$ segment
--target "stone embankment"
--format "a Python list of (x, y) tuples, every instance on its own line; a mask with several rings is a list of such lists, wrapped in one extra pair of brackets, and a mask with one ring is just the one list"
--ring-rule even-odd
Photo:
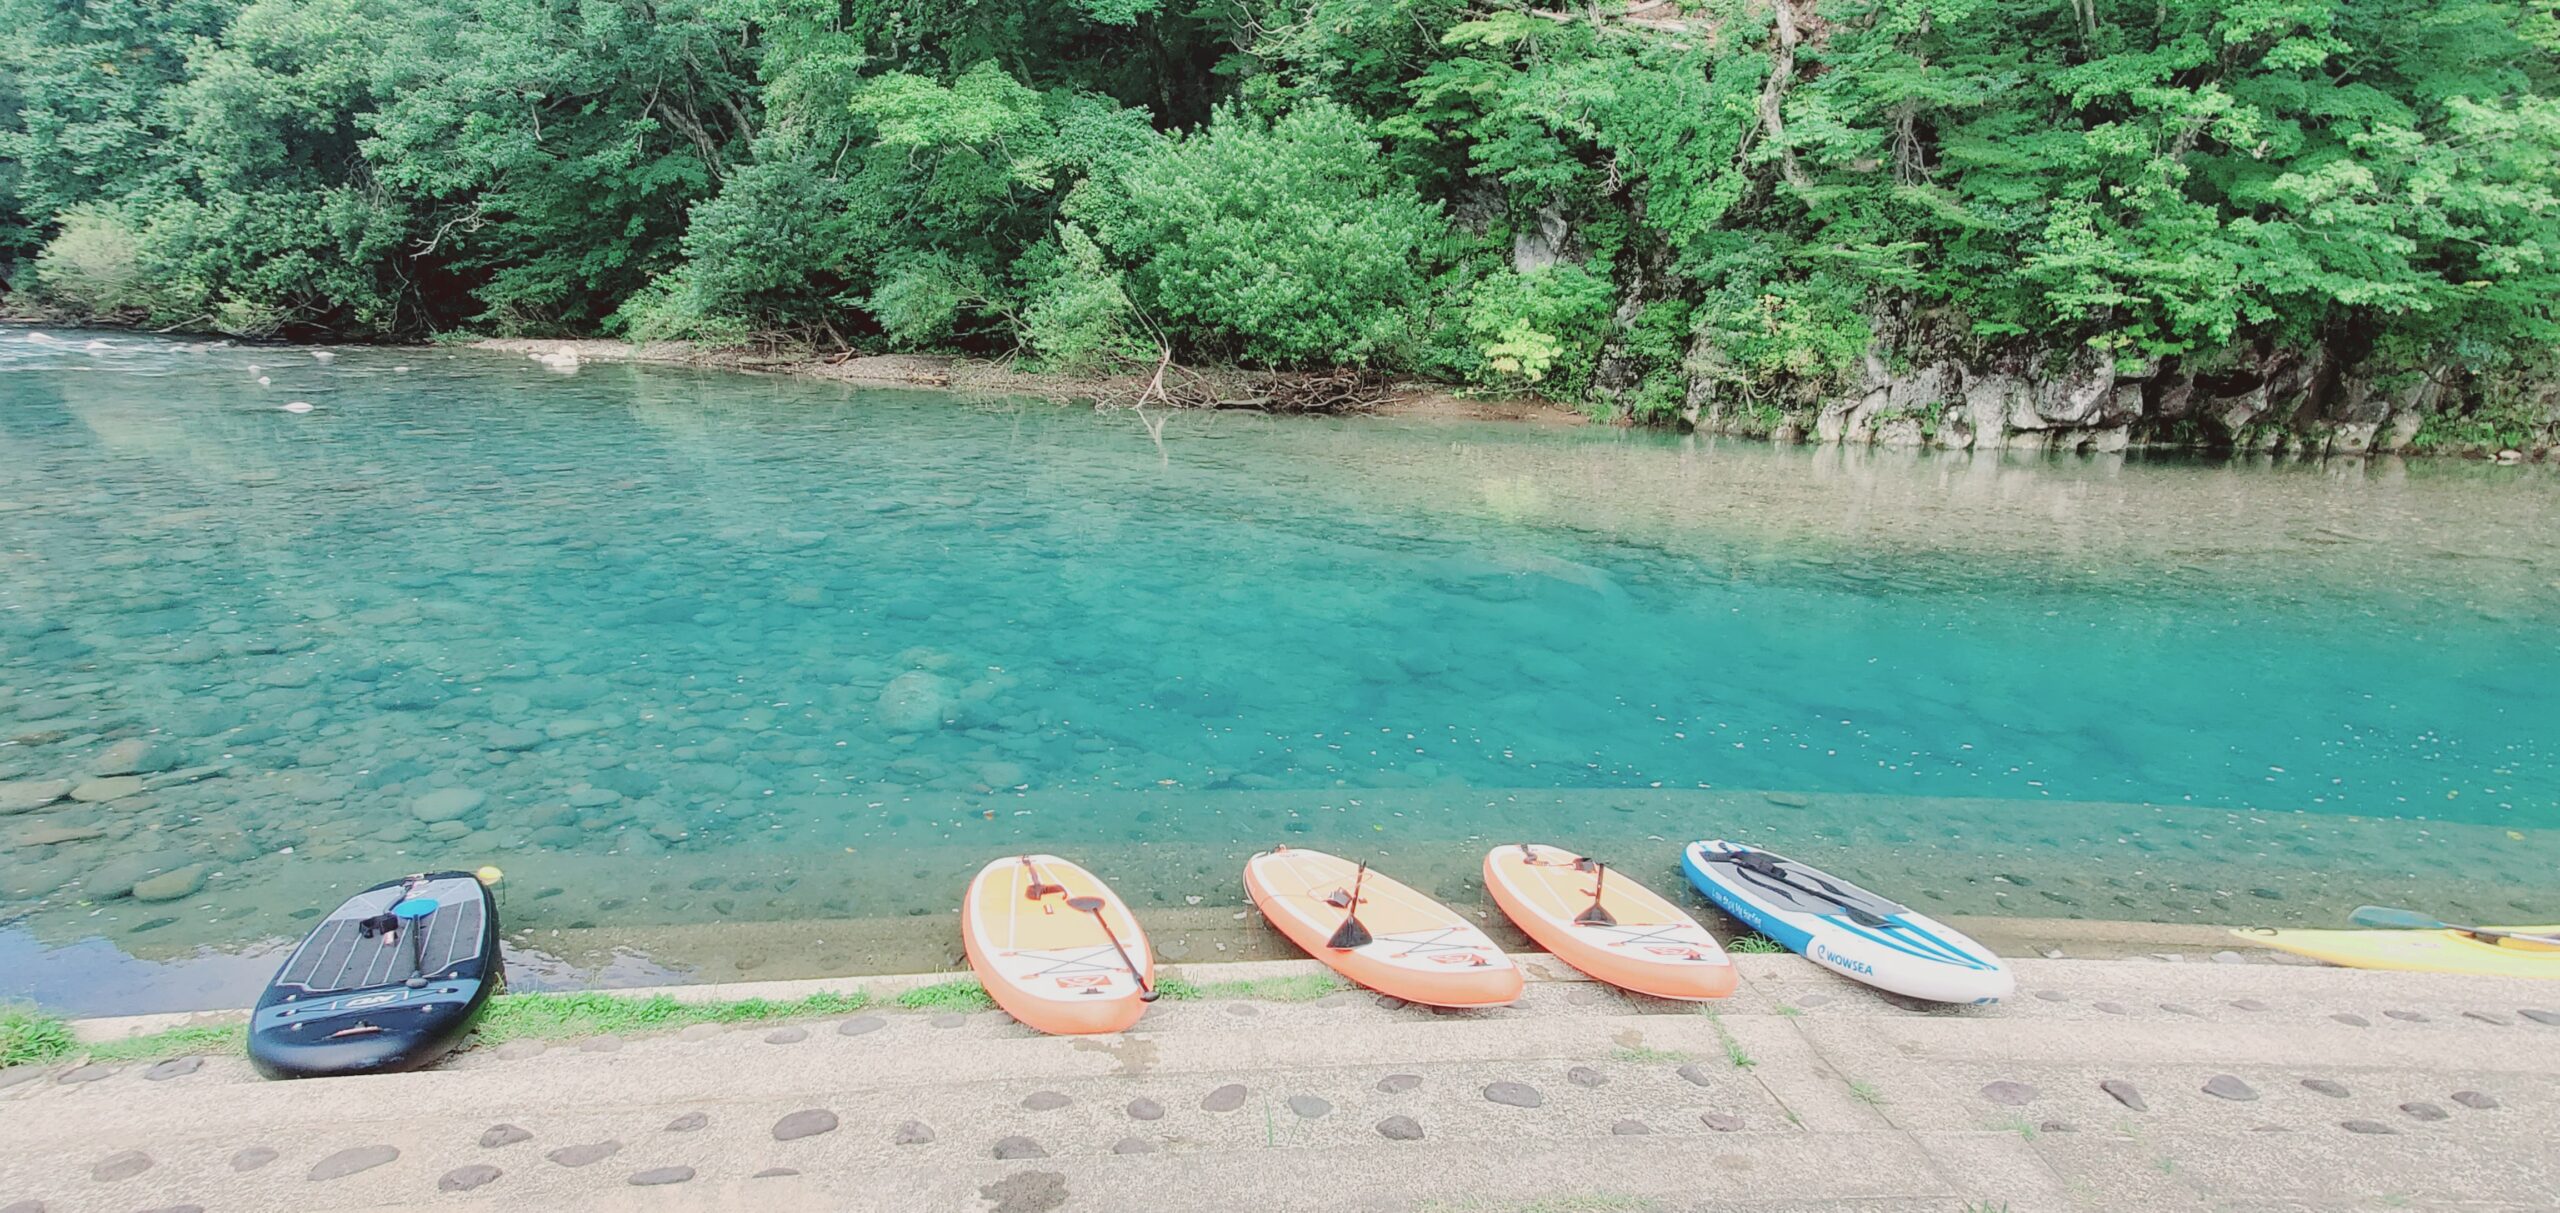
[[(1043, 1210), (1892, 1209), (2551, 1208), (2560, 1192), (2560, 997), (2545, 983), (2247, 964), (2025, 959), (2017, 998), (1996, 1008), (1920, 1008), (1884, 999), (1786, 956), (1742, 956), (1743, 992), (1709, 1009), (1622, 995), (1532, 956), (1530, 993), (1514, 1008), (1445, 1015), (1355, 991), (1304, 1002), (1214, 998), (1157, 1004), (1136, 1031), (1109, 1038), (1038, 1038), (997, 1012), (870, 1011), (837, 1021), (472, 1049), (431, 1073), (265, 1084), (232, 1056), (0, 1071), (0, 1208), (15, 1213), (162, 1208), (488, 1208)], [(1306, 962), (1189, 968), (1194, 982), (1301, 971)]]

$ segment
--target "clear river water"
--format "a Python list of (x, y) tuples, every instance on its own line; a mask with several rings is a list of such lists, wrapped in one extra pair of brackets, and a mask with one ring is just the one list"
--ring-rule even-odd
[(86, 1011), (239, 1003), (310, 916), (360, 884), (423, 868), (498, 864), (521, 978), (605, 983), (915, 969), (949, 962), (959, 884), (987, 858), (1037, 847), (1075, 854), (1131, 897), (1173, 960), (1249, 954), (1237, 865), (1273, 842), (1338, 849), (1470, 906), (1485, 846), (1530, 837), (1585, 849), (1671, 890), (1678, 842), (1723, 835), (1801, 851), (1934, 912), (2224, 923), (2330, 922), (2355, 902), (2399, 898), (2492, 921), (2560, 919), (2560, 475), (2447, 461), (2262, 462), (1792, 448), (1609, 429), (1398, 418), (1172, 417), (1158, 443), (1128, 414), (779, 378), (591, 363), (568, 372), (494, 351), (248, 347), (0, 328), (0, 994)]

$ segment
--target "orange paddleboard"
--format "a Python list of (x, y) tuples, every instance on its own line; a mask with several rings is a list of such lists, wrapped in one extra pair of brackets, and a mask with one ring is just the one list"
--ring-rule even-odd
[[(1243, 877), (1250, 897), (1269, 921), (1310, 954), (1357, 984), (1419, 1004), (1461, 1008), (1507, 1004), (1521, 996), (1524, 982), (1518, 969), (1481, 930), (1455, 911), (1372, 869), (1362, 876), (1354, 862), (1324, 853), (1283, 847), (1250, 858)], [(1357, 917), (1371, 938), (1355, 947), (1335, 948), (1330, 942), (1344, 922), (1357, 884)]]
[(1716, 940), (1684, 910), (1613, 869), (1601, 870), (1592, 861), (1561, 848), (1526, 843), (1494, 848), (1483, 861), (1486, 884), (1497, 904), (1532, 940), (1578, 970), (1609, 984), (1667, 999), (1704, 1000), (1728, 996), (1737, 988), (1738, 974)]
[(1142, 996), (1153, 979), (1152, 960), (1145, 934), (1125, 904), (1099, 878), (1072, 862), (1048, 854), (1008, 857), (991, 862), (971, 881), (962, 907), (961, 924), (969, 964), (997, 1004), (1024, 1024), (1052, 1034), (1096, 1034), (1122, 1031), (1137, 1022), (1145, 1010)]

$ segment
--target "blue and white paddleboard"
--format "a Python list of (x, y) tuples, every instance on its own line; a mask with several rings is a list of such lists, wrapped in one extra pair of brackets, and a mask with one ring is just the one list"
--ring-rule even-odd
[(1710, 839), (1690, 844), (1683, 852), (1683, 870), (1691, 883), (1734, 918), (1816, 963), (1880, 989), (1927, 1001), (1967, 1004), (1990, 1003), (2014, 993), (2014, 975), (1985, 947), (1935, 920), (1812, 867), (1739, 843)]

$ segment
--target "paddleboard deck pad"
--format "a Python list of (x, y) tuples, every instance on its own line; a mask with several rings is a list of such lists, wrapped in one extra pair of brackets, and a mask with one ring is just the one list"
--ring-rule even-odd
[(1687, 912), (1626, 875), (1562, 848), (1521, 842), (1491, 849), (1483, 864), (1486, 887), (1499, 907), (1536, 943), (1575, 968), (1603, 982), (1648, 995), (1677, 1000), (1708, 1000), (1732, 994), (1739, 977), (1718, 942)]
[[(1362, 875), (1354, 862), (1324, 853), (1283, 847), (1251, 857), (1243, 875), (1249, 896), (1267, 919), (1301, 948), (1354, 983), (1418, 1004), (1456, 1008), (1504, 1005), (1519, 999), (1524, 986), (1522, 973), (1484, 932), (1455, 911), (1372, 869)], [(1353, 905), (1368, 939), (1346, 949), (1330, 946)]]
[[(2347, 967), (2389, 970), (2560, 979), (2560, 946), (2522, 940), (2492, 941), (2451, 930), (2315, 929), (2243, 928), (2231, 933), (2249, 942)], [(2514, 926), (2489, 929), (2527, 935), (2560, 936), (2560, 926)]]
[(497, 910), (488, 889), (468, 872), (437, 872), (384, 882), (358, 893), (321, 919), (269, 984), (255, 1007), (247, 1049), (253, 1065), (268, 1078), (295, 1078), (412, 1070), (434, 1063), (459, 1043), (491, 995), (504, 985)]
[(971, 882), (964, 898), (961, 923), (967, 959), (992, 998), (1019, 1022), (1051, 1034), (1098, 1034), (1123, 1031), (1139, 1020), (1146, 1009), (1141, 997), (1154, 975), (1147, 936), (1126, 904), (1096, 876), (1075, 863), (1052, 855), (1009, 856), (989, 863)]
[(1785, 947), (1840, 974), (1887, 991), (1926, 1001), (1965, 1004), (1991, 1003), (2014, 992), (2014, 975), (1989, 949), (1937, 921), (1819, 869), (1744, 844), (1709, 839), (1691, 844), (1683, 851), (1683, 869), (1691, 883), (1733, 917)]

